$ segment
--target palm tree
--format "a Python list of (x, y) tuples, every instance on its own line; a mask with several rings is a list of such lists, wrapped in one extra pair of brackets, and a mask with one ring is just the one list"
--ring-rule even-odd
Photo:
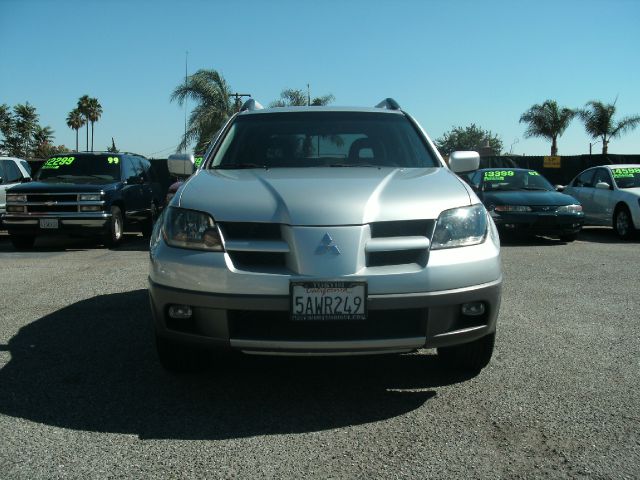
[(75, 107), (68, 115), (66, 121), (67, 126), (72, 129), (76, 131), (76, 153), (78, 150), (78, 135), (79, 129), (86, 123), (80, 111)]
[(34, 144), (32, 149), (31, 156), (35, 158), (44, 158), (48, 157), (51, 150), (54, 137), (54, 131), (48, 126), (42, 127), (37, 125), (34, 131), (33, 140)]
[(79, 98), (77, 105), (77, 109), (81, 114), (85, 120), (86, 130), (86, 151), (90, 150), (89, 149), (89, 142), (88, 138), (89, 126), (88, 127), (89, 121), (89, 115), (90, 103), (91, 99), (88, 95), (84, 95)]
[(279, 99), (269, 104), (270, 107), (306, 106), (310, 105), (313, 106), (322, 106), (327, 105), (332, 102), (335, 98), (332, 94), (329, 94), (311, 99), (309, 94), (305, 94), (303, 90), (293, 89), (286, 89), (281, 92)]
[(170, 101), (176, 100), (181, 107), (187, 99), (195, 100), (196, 105), (189, 116), (188, 127), (179, 145), (178, 149), (186, 149), (187, 145), (194, 141), (196, 142), (195, 151), (204, 151), (216, 132), (221, 128), (229, 117), (235, 113), (232, 97), (232, 90), (222, 75), (213, 69), (201, 69), (189, 77), (185, 83), (177, 86), (171, 94)]
[(103, 112), (102, 107), (99, 102), (97, 98), (90, 98), (89, 100), (87, 114), (87, 118), (91, 125), (91, 150), (93, 153), (94, 145), (94, 123), (99, 120)]
[(546, 100), (542, 105), (536, 104), (520, 116), (520, 123), (529, 123), (524, 134), (525, 137), (542, 137), (552, 141), (551, 156), (557, 156), (558, 151), (557, 142), (557, 138), (562, 135), (576, 114), (574, 110), (567, 108), (560, 108), (555, 100)]
[(604, 104), (599, 101), (590, 101), (585, 105), (585, 109), (581, 109), (577, 113), (585, 125), (586, 132), (594, 139), (599, 137), (602, 141), (602, 155), (608, 154), (608, 145), (611, 138), (618, 138), (624, 133), (632, 130), (640, 124), (640, 115), (626, 117), (617, 122), (613, 120), (616, 109), (615, 104), (617, 100), (612, 104)]

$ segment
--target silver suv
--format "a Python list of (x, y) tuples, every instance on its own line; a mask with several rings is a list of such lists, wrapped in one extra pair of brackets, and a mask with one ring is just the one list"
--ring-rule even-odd
[[(493, 222), (472, 189), (452, 172), (478, 169), (479, 158), (476, 152), (454, 152), (447, 166), (422, 128), (390, 98), (373, 108), (300, 107), (264, 109), (252, 99), (230, 119), (212, 143), (201, 166), (178, 191), (156, 225), (151, 239), (149, 287), (159, 358), (165, 368), (177, 371), (197, 366), (202, 348), (270, 355), (340, 355), (399, 353), (437, 347), (439, 356), (451, 365), (477, 372), (488, 364), (493, 351), (502, 280), (499, 239)], [(193, 157), (172, 156), (168, 168), (175, 176), (191, 172)]]

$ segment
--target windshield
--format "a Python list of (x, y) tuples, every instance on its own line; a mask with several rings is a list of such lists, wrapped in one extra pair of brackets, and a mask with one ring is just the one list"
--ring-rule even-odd
[(37, 180), (43, 181), (97, 183), (110, 183), (120, 180), (120, 170), (121, 158), (117, 155), (72, 154), (64, 156), (55, 156), (50, 158), (43, 164), (38, 173)]
[(501, 169), (484, 171), (482, 179), (483, 181), (482, 191), (521, 190), (555, 191), (554, 187), (542, 176), (538, 172), (531, 170)]
[(640, 167), (622, 167), (618, 168), (612, 168), (611, 170), (614, 180), (619, 188), (636, 188), (640, 187)]
[(265, 113), (238, 117), (226, 135), (210, 168), (230, 168), (327, 167), (430, 167), (439, 165), (414, 127), (404, 115), (384, 113), (349, 112), (293, 112), (289, 113)]

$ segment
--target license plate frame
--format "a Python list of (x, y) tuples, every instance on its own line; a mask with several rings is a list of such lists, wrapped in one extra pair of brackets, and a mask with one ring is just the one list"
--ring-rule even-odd
[(367, 300), (368, 286), (366, 281), (294, 281), (290, 282), (290, 320), (295, 321), (317, 321), (321, 322), (332, 321), (365, 321), (367, 317)]
[(39, 225), (41, 229), (59, 229), (59, 219), (41, 219), (43, 218), (39, 219)]

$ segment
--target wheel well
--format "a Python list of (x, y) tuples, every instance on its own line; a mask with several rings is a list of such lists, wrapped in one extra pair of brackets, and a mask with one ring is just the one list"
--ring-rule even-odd
[(623, 208), (624, 208), (628, 211), (630, 211), (630, 209), (628, 205), (623, 201), (619, 201), (616, 205), (614, 209), (614, 214), (616, 213)]
[(121, 200), (117, 200), (112, 203), (112, 206), (117, 206), (121, 211), (124, 216), (125, 210), (125, 208), (123, 203)]

